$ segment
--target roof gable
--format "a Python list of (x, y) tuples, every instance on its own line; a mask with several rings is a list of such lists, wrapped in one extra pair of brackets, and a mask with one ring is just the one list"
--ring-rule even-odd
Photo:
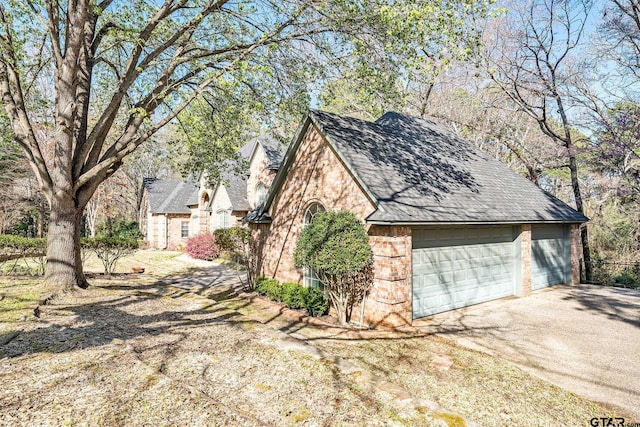
[(189, 182), (185, 182), (180, 179), (167, 179), (145, 178), (144, 183), (149, 203), (149, 208), (152, 213), (162, 213), (189, 214), (190, 212), (188, 205), (194, 198), (197, 200), (198, 187), (193, 183)]
[[(220, 180), (215, 187), (211, 197), (211, 201), (216, 195), (216, 193), (222, 189), (226, 192), (231, 204), (232, 210), (237, 211), (248, 211), (250, 207), (247, 197), (247, 177), (245, 173), (238, 174), (233, 171), (233, 164), (229, 162), (228, 172), (223, 172)], [(242, 160), (246, 160), (252, 156), (258, 145), (258, 138), (249, 141), (238, 150)]]
[[(486, 155), (473, 145), (457, 136), (433, 120), (409, 117), (396, 113), (387, 113), (375, 122), (346, 117), (315, 110), (310, 110), (303, 126), (287, 153), (284, 166), (277, 175), (285, 174), (308, 127), (312, 121), (330, 143), (361, 185), (377, 201), (378, 209), (366, 219), (372, 222), (406, 223), (559, 222), (585, 222), (587, 218), (516, 173), (500, 162)], [(265, 205), (265, 211), (274, 198), (282, 178), (277, 177)]]
[(265, 157), (267, 160), (267, 169), (278, 170), (282, 163), (284, 155), (288, 147), (270, 133), (256, 138), (249, 143), (253, 143), (251, 151), (246, 157), (249, 159), (249, 164), (253, 161), (256, 151), (260, 148), (264, 153)]

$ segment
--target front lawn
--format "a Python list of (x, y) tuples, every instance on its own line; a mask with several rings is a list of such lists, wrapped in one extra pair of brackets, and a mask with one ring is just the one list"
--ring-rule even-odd
[[(89, 260), (86, 270), (92, 274), (90, 290), (68, 294), (41, 308), (40, 319), (31, 314), (41, 292), (37, 280), (0, 279), (0, 336), (11, 339), (0, 347), (0, 425), (377, 425), (464, 425), (466, 419), (484, 426), (501, 425), (587, 425), (592, 417), (613, 416), (608, 410), (531, 375), (505, 361), (454, 345), (445, 339), (412, 331), (352, 331), (314, 320), (315, 326), (298, 320), (301, 315), (253, 294), (236, 295), (238, 273), (212, 262), (193, 261), (176, 252), (139, 251), (122, 261), (115, 277), (100, 276), (100, 263)], [(145, 267), (144, 274), (129, 274), (132, 267)]]

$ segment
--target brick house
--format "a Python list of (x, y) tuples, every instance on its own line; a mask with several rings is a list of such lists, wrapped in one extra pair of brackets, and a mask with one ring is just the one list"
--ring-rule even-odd
[(250, 210), (254, 209), (263, 201), (281, 162), (285, 146), (273, 137), (267, 135), (252, 140), (239, 149), (241, 160), (239, 167), (229, 162), (219, 182), (211, 187), (204, 175), (199, 185), (178, 179), (165, 179), (145, 178), (140, 221), (140, 228), (150, 247), (160, 249), (178, 249), (183, 247), (189, 237), (223, 228), (239, 225), (241, 220)]
[(389, 113), (372, 122), (310, 110), (290, 146), (263, 205), (248, 215), (260, 261), (258, 274), (284, 281), (296, 281), (312, 286), (318, 284), (312, 272), (294, 268), (293, 252), (301, 230), (317, 212), (324, 210), (347, 210), (356, 214), (366, 225), (374, 255), (374, 283), (364, 307), (364, 323), (397, 325), (411, 323), (414, 319), (507, 296), (528, 296), (535, 290), (556, 284), (579, 282), (579, 225), (588, 220), (584, 216), (433, 121)]
[(139, 222), (141, 232), (151, 248), (176, 250), (186, 243), (187, 238), (191, 236), (195, 227), (193, 207), (198, 205), (198, 188), (195, 183), (185, 181), (178, 179), (167, 179), (145, 178), (141, 206)]

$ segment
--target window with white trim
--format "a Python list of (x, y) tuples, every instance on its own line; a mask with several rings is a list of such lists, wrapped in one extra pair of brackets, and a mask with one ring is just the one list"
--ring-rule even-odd
[[(303, 273), (303, 282), (304, 286), (311, 287), (319, 288), (324, 290), (324, 285), (320, 281), (315, 273), (311, 267), (305, 267)], [(325, 212), (325, 208), (319, 203), (315, 202), (309, 206), (305, 212), (304, 219), (304, 225), (311, 224), (316, 216), (320, 213)]]
[(264, 185), (262, 184), (258, 184), (255, 191), (256, 193), (256, 206), (260, 206), (264, 203), (266, 196), (266, 189)]
[(189, 221), (182, 221), (181, 224), (181, 237), (184, 238), (188, 238), (189, 236)]
[(221, 210), (217, 212), (218, 220), (218, 228), (229, 228), (230, 215), (228, 211), (226, 210)]

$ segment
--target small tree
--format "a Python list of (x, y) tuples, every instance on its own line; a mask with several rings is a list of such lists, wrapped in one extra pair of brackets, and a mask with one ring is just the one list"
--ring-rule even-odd
[(236, 226), (224, 229), (218, 229), (213, 232), (217, 243), (222, 251), (230, 253), (234, 260), (244, 266), (247, 276), (247, 286), (251, 291), (254, 287), (256, 278), (255, 275), (257, 269), (254, 266), (256, 254), (251, 250), (251, 232), (248, 228)]
[(100, 237), (98, 238), (88, 238), (82, 240), (81, 245), (83, 250), (93, 252), (99, 258), (103, 265), (105, 274), (111, 274), (115, 271), (116, 265), (120, 259), (133, 253), (138, 247), (138, 243), (136, 239), (127, 239), (115, 237)]
[(373, 263), (372, 252), (364, 226), (354, 214), (346, 211), (320, 213), (314, 217), (313, 222), (305, 226), (297, 243), (295, 251), (295, 263), (297, 268), (304, 267), (312, 269), (324, 286), (335, 309), (341, 324), (347, 324), (350, 320), (353, 307), (357, 302), (361, 301), (371, 287), (373, 279)]

